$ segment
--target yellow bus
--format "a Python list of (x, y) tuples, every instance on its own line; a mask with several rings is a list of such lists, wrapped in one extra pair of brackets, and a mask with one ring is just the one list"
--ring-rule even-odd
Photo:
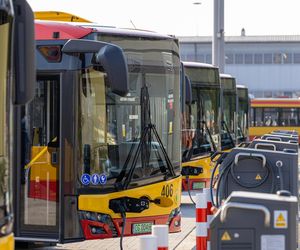
[(250, 139), (266, 134), (270, 133), (276, 130), (288, 130), (297, 132), (299, 135), (300, 129), (300, 99), (290, 98), (255, 98), (251, 100), (251, 121), (249, 131), (249, 135)]
[(180, 232), (181, 166), (180, 71), (179, 48), (178, 41), (174, 37), (146, 31), (121, 29), (98, 26), (94, 24), (36, 21), (37, 85), (33, 102), (19, 108), (18, 117), (22, 127), (20, 149), (22, 155), (14, 170), (25, 177), (16, 183), (16, 195), (20, 201), (16, 205), (18, 229), (15, 233), (16, 240), (23, 241), (64, 242), (136, 235), (150, 233), (152, 224), (168, 224), (170, 232)]
[(13, 171), (11, 171), (12, 161), (16, 158), (14, 152), (11, 151), (11, 145), (15, 143), (17, 139), (12, 137), (12, 133), (14, 125), (14, 119), (13, 112), (16, 105), (24, 104), (32, 98), (33, 92), (33, 85), (35, 76), (34, 51), (33, 13), (26, 1), (0, 1), (0, 94), (0, 249), (10, 250), (14, 250), (13, 221), (12, 201), (16, 202), (14, 197), (12, 197), (12, 177)]
[(235, 78), (228, 74), (220, 74), (221, 86), (221, 150), (229, 150), (235, 147), (235, 135), (237, 128), (236, 126), (237, 122), (237, 116), (236, 112), (237, 106), (237, 93), (236, 82)]
[(198, 190), (209, 186), (212, 166), (210, 157), (215, 151), (220, 150), (220, 87), (220, 81), (218, 68), (208, 64), (192, 62), (183, 62), (185, 73), (191, 82), (192, 90), (192, 103), (186, 107), (185, 114), (186, 123), (183, 129), (186, 131), (190, 131), (191, 142), (183, 146), (182, 167), (182, 186), (184, 191), (194, 190)]

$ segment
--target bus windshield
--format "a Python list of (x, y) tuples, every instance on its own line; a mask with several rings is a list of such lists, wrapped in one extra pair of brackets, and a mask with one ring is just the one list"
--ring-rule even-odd
[(218, 70), (214, 68), (201, 68), (185, 67), (185, 71), (192, 83), (192, 102), (190, 112), (190, 128), (195, 130), (192, 149), (193, 147), (192, 153), (193, 157), (204, 155), (213, 151), (218, 147), (219, 139), (219, 129), (218, 122), (220, 98), (220, 88)]
[(8, 113), (8, 104), (9, 102), (7, 97), (9, 93), (7, 83), (8, 76), (7, 75), (9, 68), (8, 66), (10, 62), (8, 53), (10, 49), (9, 46), (10, 36), (11, 32), (7, 14), (0, 12), (0, 62), (1, 60), (0, 67), (0, 229), (7, 221), (3, 219), (9, 214), (10, 210), (10, 205), (11, 199), (10, 195), (11, 191), (10, 188), (9, 179), (10, 171), (9, 173), (8, 154), (8, 143), (9, 137), (8, 122), (9, 120), (7, 115)]
[(221, 141), (222, 149), (225, 149), (234, 147), (234, 144), (232, 140), (236, 136), (234, 135), (235, 131), (235, 125), (236, 103), (236, 87), (234, 78), (221, 78), (221, 82), (223, 91), (222, 97), (223, 99), (223, 103), (222, 107), (223, 107), (222, 113), (223, 119), (221, 137)]
[[(131, 170), (133, 171), (132, 179), (128, 187), (129, 188), (164, 180), (171, 176), (168, 167), (168, 163), (161, 147), (165, 149), (177, 176), (180, 174), (180, 121), (175, 117), (180, 116), (179, 85), (179, 71), (180, 63), (178, 55), (178, 45), (172, 40), (142, 40), (116, 36), (101, 35), (101, 41), (117, 44), (124, 49), (128, 64), (130, 91), (125, 97), (118, 96), (111, 91), (104, 72), (95, 71), (91, 68), (79, 71), (78, 139), (78, 146), (79, 158), (78, 165), (80, 176), (84, 173), (106, 175), (107, 185), (97, 186), (97, 190), (106, 192), (110, 190), (115, 191), (116, 186), (123, 189), (122, 185)], [(154, 124), (163, 145), (161, 145), (152, 131), (141, 144), (141, 149), (139, 150), (139, 144), (149, 123)], [(149, 118), (144, 110), (145, 101), (141, 97), (143, 90), (149, 94)]]

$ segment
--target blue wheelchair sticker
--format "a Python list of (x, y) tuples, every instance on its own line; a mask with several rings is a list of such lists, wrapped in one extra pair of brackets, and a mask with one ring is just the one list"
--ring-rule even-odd
[(105, 183), (106, 185), (107, 179), (107, 178), (105, 174), (101, 174), (100, 177), (100, 184), (104, 185)]
[(91, 176), (88, 174), (83, 174), (81, 177), (81, 183), (86, 186), (88, 186), (90, 184), (91, 180)]
[(91, 178), (91, 183), (94, 185), (98, 185), (100, 182), (100, 178), (99, 174), (93, 174)]

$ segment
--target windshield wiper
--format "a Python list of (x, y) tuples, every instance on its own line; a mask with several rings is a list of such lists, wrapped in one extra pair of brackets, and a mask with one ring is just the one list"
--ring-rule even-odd
[(235, 147), (235, 144), (230, 132), (228, 127), (225, 121), (222, 121), (221, 123), (223, 127), (224, 125), (227, 134), (228, 134), (230, 141), (233, 147)]
[[(196, 149), (192, 146), (194, 145), (196, 140), (199, 138), (198, 133), (200, 133), (197, 128), (196, 133), (196, 134), (192, 140), (192, 144), (191, 148), (186, 150), (186, 151), (187, 152), (182, 154), (185, 155), (185, 156), (183, 160), (185, 162), (189, 161), (192, 158), (194, 149)], [(217, 149), (214, 141), (213, 140), (212, 136), (209, 130), (205, 120), (204, 120), (200, 122), (203, 124), (205, 131), (206, 132), (208, 136), (210, 141), (211, 151), (214, 151), (214, 153)], [(199, 129), (203, 132), (201, 132), (204, 138), (205, 135), (203, 129), (204, 128)], [(199, 145), (198, 141), (197, 143), (197, 148), (200, 148), (201, 145), (203, 145), (203, 144)]]

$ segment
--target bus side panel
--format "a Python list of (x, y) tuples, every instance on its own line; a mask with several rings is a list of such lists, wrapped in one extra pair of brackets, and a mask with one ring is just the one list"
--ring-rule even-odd
[(10, 235), (2, 237), (0, 237), (0, 249), (7, 250), (13, 250), (14, 248), (14, 238), (13, 234), (10, 234)]
[[(188, 166), (195, 167), (202, 167), (203, 171), (203, 173), (202, 173), (197, 176), (189, 176), (190, 191), (191, 190), (201, 189), (204, 188), (209, 187), (210, 183), (211, 173), (213, 166), (212, 167), (211, 162), (210, 156), (205, 157), (200, 159), (194, 160), (188, 162), (182, 163), (182, 167)], [(186, 179), (183, 175), (182, 178), (182, 187), (184, 191), (188, 191), (188, 184)], [(198, 186), (198, 188), (195, 187)]]

